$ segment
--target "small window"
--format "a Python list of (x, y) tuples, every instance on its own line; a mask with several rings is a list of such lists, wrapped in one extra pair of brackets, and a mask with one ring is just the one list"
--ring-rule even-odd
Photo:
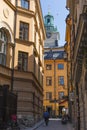
[(64, 69), (64, 64), (58, 64), (58, 69)]
[(29, 9), (29, 1), (27, 0), (21, 0), (21, 6), (22, 8)]
[(58, 94), (58, 98), (61, 99), (63, 98), (64, 94), (64, 92), (59, 92)]
[(46, 70), (52, 70), (52, 65), (51, 64), (47, 64), (46, 66)]
[(19, 37), (21, 40), (25, 40), (28, 41), (29, 40), (28, 36), (29, 38), (29, 24), (28, 23), (20, 22), (20, 26)]
[(46, 77), (46, 84), (47, 86), (51, 86), (52, 84), (52, 77)]
[(51, 100), (52, 98), (52, 92), (46, 92), (46, 98), (47, 100)]
[(60, 85), (64, 85), (64, 76), (59, 76), (58, 79), (58, 84)]
[(28, 63), (28, 53), (19, 51), (18, 54), (18, 70), (23, 71), (27, 71)]

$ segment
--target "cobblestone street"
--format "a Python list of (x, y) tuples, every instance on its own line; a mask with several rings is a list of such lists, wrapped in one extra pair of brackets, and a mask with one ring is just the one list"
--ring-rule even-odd
[(75, 129), (71, 126), (73, 125), (69, 123), (65, 124), (63, 124), (62, 125), (61, 120), (57, 119), (50, 119), (48, 126), (46, 126), (44, 122), (39, 124), (39, 123), (35, 126), (37, 127), (29, 128), (24, 129), (26, 130), (73, 130)]

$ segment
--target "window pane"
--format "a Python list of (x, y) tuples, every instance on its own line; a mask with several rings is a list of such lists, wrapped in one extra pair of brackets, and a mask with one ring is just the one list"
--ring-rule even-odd
[(25, 40), (28, 41), (29, 31), (29, 24), (21, 22), (20, 21), (20, 26), (19, 37), (21, 40)]
[(27, 59), (24, 59), (23, 66), (23, 70), (26, 71), (27, 69), (27, 61), (28, 63)]
[(18, 70), (25, 71), (27, 71), (28, 61), (28, 53), (22, 52), (19, 51), (18, 54)]
[(59, 92), (58, 95), (59, 97), (57, 98), (62, 99), (64, 95), (64, 92)]
[(6, 56), (7, 42), (7, 36), (6, 32), (2, 29), (0, 31), (0, 64), (5, 65), (6, 63)]
[(64, 76), (59, 76), (58, 79), (58, 84), (60, 85), (64, 85)]
[(52, 98), (52, 92), (46, 92), (46, 99), (50, 100), (49, 99), (51, 100)]
[(46, 70), (51, 70), (52, 69), (52, 65), (48, 64), (46, 66)]
[(0, 64), (5, 65), (6, 63), (6, 55), (2, 54), (0, 54)]
[(27, 0), (21, 0), (21, 7), (26, 8), (24, 9), (29, 9), (29, 1)]
[(48, 86), (52, 85), (52, 77), (46, 77), (46, 85)]
[(64, 69), (64, 64), (58, 64), (58, 69)]

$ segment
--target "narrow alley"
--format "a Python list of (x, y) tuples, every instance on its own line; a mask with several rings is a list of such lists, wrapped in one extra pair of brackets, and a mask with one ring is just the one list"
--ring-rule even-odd
[(41, 126), (34, 130), (73, 130), (72, 125), (73, 124), (67, 123), (68, 124), (63, 124), (62, 125), (61, 120), (57, 119), (50, 119), (48, 126), (47, 126), (44, 124), (41, 125)]
[(0, 130), (87, 130), (87, 0), (0, 0)]

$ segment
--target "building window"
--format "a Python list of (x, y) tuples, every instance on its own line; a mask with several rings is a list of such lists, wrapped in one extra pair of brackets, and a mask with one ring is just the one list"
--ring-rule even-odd
[(51, 86), (52, 84), (52, 77), (46, 77), (46, 84), (47, 86)]
[(64, 69), (64, 64), (58, 64), (58, 69)]
[(55, 46), (58, 46), (58, 40), (55, 40)]
[(20, 22), (20, 26), (19, 37), (21, 40), (25, 40), (28, 41), (29, 39), (29, 24), (28, 23)]
[(6, 57), (7, 43), (7, 36), (6, 32), (2, 29), (0, 31), (0, 64), (5, 65), (6, 63)]
[(64, 85), (64, 76), (59, 76), (58, 79), (58, 84), (60, 85)]
[(46, 92), (46, 98), (47, 100), (51, 100), (52, 98), (52, 92)]
[(29, 9), (29, 0), (21, 0), (21, 7), (27, 9)]
[(50, 64), (46, 64), (46, 70), (51, 70), (52, 69), (52, 65)]
[(63, 98), (64, 94), (64, 92), (59, 92), (58, 94), (58, 98), (61, 99)]
[(19, 51), (18, 54), (18, 70), (23, 71), (27, 71), (28, 63), (28, 53), (23, 52)]

